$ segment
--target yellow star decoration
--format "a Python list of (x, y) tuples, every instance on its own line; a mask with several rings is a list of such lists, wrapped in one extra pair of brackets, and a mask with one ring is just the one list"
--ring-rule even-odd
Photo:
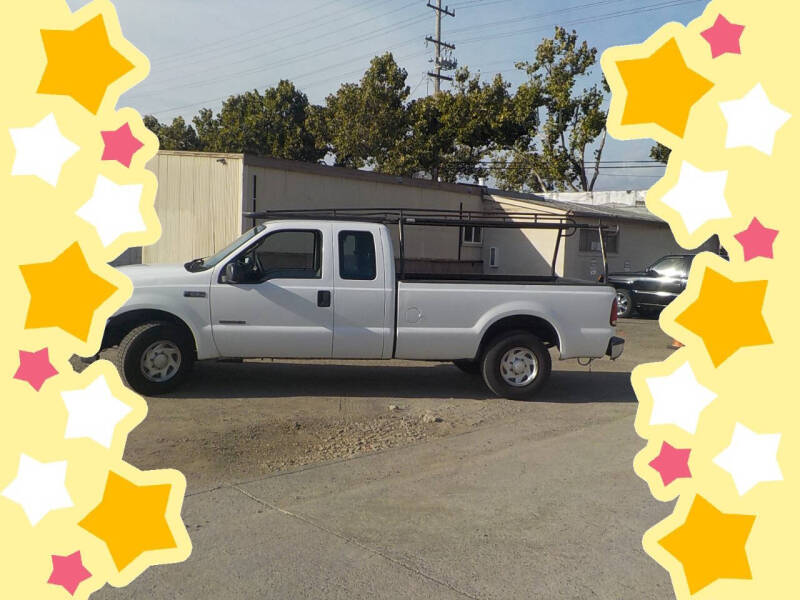
[(756, 516), (722, 513), (701, 496), (696, 496), (684, 524), (660, 540), (660, 545), (682, 563), (691, 595), (719, 579), (753, 579), (745, 549)]
[(94, 313), (97, 309), (117, 291), (116, 287), (90, 270), (80, 246), (75, 242), (52, 262), (23, 265), (19, 267), (31, 296), (25, 325), (26, 329), (58, 327), (83, 341), (87, 341)]
[(648, 58), (620, 61), (616, 63), (628, 93), (621, 122), (622, 125), (654, 123), (679, 137), (683, 137), (691, 110), (695, 103), (713, 87), (713, 83), (687, 67), (675, 38), (672, 38)]
[(171, 488), (169, 484), (138, 486), (112, 471), (108, 476), (103, 498), (99, 505), (79, 523), (81, 527), (105, 542), (117, 569), (121, 571), (143, 553), (147, 551), (177, 548), (176, 543), (165, 516)]
[(720, 365), (742, 347), (772, 344), (773, 340), (764, 320), (762, 312), (768, 281), (734, 282), (709, 267), (704, 274), (699, 298), (676, 318), (676, 322), (701, 337), (715, 368)]
[(133, 69), (134, 65), (110, 45), (103, 15), (99, 15), (74, 30), (42, 30), (41, 33), (48, 62), (38, 90), (40, 94), (68, 95), (94, 114), (98, 111), (108, 87), (115, 81)]

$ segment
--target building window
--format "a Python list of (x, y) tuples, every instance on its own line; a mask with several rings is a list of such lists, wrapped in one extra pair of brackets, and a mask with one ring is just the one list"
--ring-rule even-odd
[(466, 226), (463, 229), (463, 242), (466, 244), (472, 244), (479, 245), (483, 243), (482, 234), (482, 227)]
[[(597, 253), (601, 252), (601, 247), (599, 233), (597, 229), (580, 229), (579, 251), (589, 253)], [(605, 245), (607, 254), (617, 254), (618, 250), (619, 234), (606, 232), (604, 236)]]
[(339, 263), (340, 278), (346, 280), (374, 280), (376, 276), (376, 254), (373, 233), (362, 231), (341, 231), (339, 235)]

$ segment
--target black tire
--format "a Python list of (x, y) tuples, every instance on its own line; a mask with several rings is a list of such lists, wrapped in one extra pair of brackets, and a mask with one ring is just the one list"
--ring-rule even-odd
[[(490, 344), (484, 354), (481, 365), (483, 378), (488, 388), (498, 396), (512, 399), (525, 400), (532, 399), (545, 383), (549, 377), (551, 370), (551, 358), (547, 349), (537, 336), (523, 331), (517, 331), (508, 333), (494, 339)], [(520, 350), (523, 361), (535, 365), (535, 369), (531, 368), (528, 374), (534, 377), (523, 385), (515, 385), (509, 382), (504, 376), (504, 369), (508, 377), (512, 377), (513, 373), (509, 374), (504, 358), (515, 349)]]
[(464, 359), (462, 360), (456, 360), (452, 361), (454, 365), (463, 372), (472, 375), (477, 375), (481, 374), (481, 363), (473, 360)]
[(624, 289), (616, 289), (617, 299), (617, 304), (618, 308), (617, 313), (617, 318), (627, 318), (631, 316), (635, 308), (630, 292)]
[[(170, 323), (158, 322), (150, 322), (137, 327), (130, 331), (121, 342), (114, 362), (125, 384), (138, 393), (151, 396), (163, 394), (173, 390), (181, 384), (191, 370), (194, 362), (194, 351), (193, 342), (185, 331)], [(168, 366), (164, 368), (161, 380), (154, 379), (156, 364), (149, 378), (143, 366), (143, 356), (151, 347), (160, 343), (166, 344), (160, 353), (167, 357)], [(159, 348), (152, 352), (159, 355)], [(174, 365), (176, 357), (178, 364)]]

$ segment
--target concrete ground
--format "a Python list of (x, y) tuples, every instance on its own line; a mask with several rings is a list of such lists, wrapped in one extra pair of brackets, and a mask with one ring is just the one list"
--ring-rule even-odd
[[(620, 323), (620, 334), (628, 340), (622, 360), (596, 362), (591, 370), (558, 362), (547, 389), (536, 402), (512, 402), (491, 397), (479, 381), (447, 365), (419, 363), (364, 364), (292, 363), (213, 364), (198, 370), (197, 379), (175, 396), (150, 399), (150, 415), (130, 437), (125, 459), (142, 468), (177, 467), (186, 473), (189, 487), (183, 517), (195, 547), (187, 563), (150, 569), (128, 588), (100, 590), (93, 598), (239, 598), (391, 599), (432, 598), (659, 599), (673, 596), (666, 573), (641, 551), (641, 533), (670, 512), (671, 507), (654, 501), (632, 470), (632, 458), (643, 444), (632, 429), (636, 406), (628, 375), (634, 364), (664, 359), (670, 353), (655, 321), (631, 320)], [(273, 454), (296, 462), (277, 470)], [(443, 421), (423, 422), (431, 413)]]

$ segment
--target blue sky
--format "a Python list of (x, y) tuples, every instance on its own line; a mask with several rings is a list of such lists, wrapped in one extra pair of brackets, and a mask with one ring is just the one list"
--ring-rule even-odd
[[(425, 45), (424, 37), (434, 33), (434, 12), (426, 6), (428, 0), (297, 0), (293, 2), (267, 0), (115, 0), (124, 35), (151, 59), (151, 77), (123, 97), (119, 106), (132, 106), (144, 114), (154, 114), (164, 122), (180, 114), (188, 121), (202, 106), (217, 110), (226, 96), (255, 88), (261, 90), (285, 78), (293, 81), (315, 103), (320, 103), (343, 82), (358, 80), (373, 56), (391, 50), (399, 64), (408, 71), (408, 82), (416, 97), (428, 93), (432, 85), (426, 75), (434, 49)], [(689, 22), (701, 13), (706, 3), (699, 0), (443, 0), (457, 15), (443, 21), (443, 39), (456, 45), (455, 59), (490, 78), (499, 71), (513, 84), (521, 83), (525, 76), (514, 68), (514, 62), (532, 58), (535, 46), (559, 24), (573, 30), (601, 51), (609, 46), (641, 42), (666, 21)], [(604, 169), (598, 182), (598, 189), (647, 189), (663, 171), (658, 169)], [(647, 160), (650, 143), (609, 141), (603, 160)], [(73, 10), (86, 3), (81, 0), (67, 0)]]

